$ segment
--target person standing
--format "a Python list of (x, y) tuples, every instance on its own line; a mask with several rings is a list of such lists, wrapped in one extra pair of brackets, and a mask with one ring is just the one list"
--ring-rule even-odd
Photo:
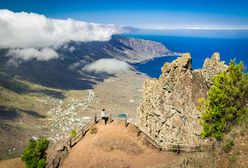
[(101, 113), (101, 117), (105, 124), (106, 125), (108, 120), (108, 116), (106, 111), (104, 110), (106, 109), (102, 109)]

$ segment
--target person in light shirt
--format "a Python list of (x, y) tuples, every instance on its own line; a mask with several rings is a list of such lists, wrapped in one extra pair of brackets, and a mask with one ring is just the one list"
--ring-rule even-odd
[(101, 117), (105, 124), (106, 125), (108, 120), (108, 116), (106, 111), (104, 110), (106, 109), (102, 109), (101, 114), (100, 112)]

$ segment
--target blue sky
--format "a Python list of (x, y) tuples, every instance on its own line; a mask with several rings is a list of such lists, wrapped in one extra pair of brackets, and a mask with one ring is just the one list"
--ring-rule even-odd
[(248, 0), (177, 0), (132, 0), (66, 0), (0, 0), (0, 9), (8, 9), (17, 12), (23, 11), (28, 12), (33, 12), (46, 15), (47, 17), (64, 19), (69, 18), (90, 22), (105, 23), (153, 29), (160, 28), (213, 28), (248, 28)]

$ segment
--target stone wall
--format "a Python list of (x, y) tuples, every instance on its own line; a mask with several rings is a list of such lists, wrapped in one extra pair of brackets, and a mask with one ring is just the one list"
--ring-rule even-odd
[(218, 53), (214, 53), (211, 59), (206, 58), (203, 68), (198, 70), (192, 70), (192, 62), (190, 54), (186, 53), (171, 63), (165, 63), (162, 69), (162, 73), (158, 79), (153, 78), (146, 81), (144, 85), (144, 90), (143, 101), (137, 109), (137, 125), (141, 130), (147, 134), (160, 145), (163, 147), (170, 144), (197, 145), (204, 143), (200, 137), (201, 127), (199, 124), (200, 113), (197, 109), (197, 102), (200, 97), (207, 97), (207, 92), (211, 84), (211, 78), (222, 71), (226, 70), (228, 66), (223, 63), (225, 62), (219, 62), (220, 58)]

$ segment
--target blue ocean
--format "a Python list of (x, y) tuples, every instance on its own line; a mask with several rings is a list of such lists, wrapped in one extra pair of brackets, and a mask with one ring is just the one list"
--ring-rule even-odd
[[(221, 33), (214, 35), (199, 37), (201, 36), (180, 35), (182, 36), (166, 35), (157, 35), (159, 34), (151, 35), (143, 34), (127, 35), (130, 36), (150, 40), (157, 41), (162, 43), (169, 49), (173, 51), (183, 53), (188, 51), (191, 55), (192, 59), (193, 69), (198, 69), (202, 67), (205, 59), (208, 57), (210, 58), (214, 52), (220, 52), (221, 60), (229, 64), (231, 59), (235, 59), (238, 64), (242, 60), (246, 68), (248, 65), (248, 33), (240, 33), (236, 32), (228, 35), (223, 34), (221, 37)], [(134, 65), (137, 70), (141, 72), (145, 73), (151, 77), (158, 78), (161, 73), (161, 68), (165, 62), (171, 62), (178, 57), (166, 57), (156, 58), (143, 63)], [(247, 73), (247, 67), (245, 70)]]

